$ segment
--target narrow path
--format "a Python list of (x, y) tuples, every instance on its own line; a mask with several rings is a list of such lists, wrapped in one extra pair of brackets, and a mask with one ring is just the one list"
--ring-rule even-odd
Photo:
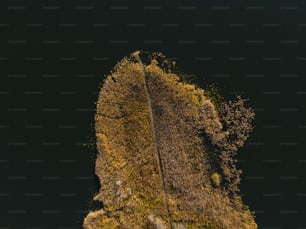
[(138, 62), (141, 66), (142, 69), (144, 73), (146, 92), (148, 102), (149, 112), (150, 112), (151, 126), (157, 154), (159, 170), (161, 177), (165, 202), (165, 206), (166, 208), (169, 221), (169, 228), (172, 229), (172, 221), (170, 212), (169, 207), (167, 194), (166, 189), (165, 177), (164, 175), (163, 166), (160, 153), (160, 149), (157, 137), (155, 124), (153, 112), (152, 107), (151, 97), (150, 95), (148, 81), (148, 77), (145, 71), (144, 65), (143, 64), (139, 56), (140, 52), (141, 51), (136, 51), (130, 55), (134, 56)]

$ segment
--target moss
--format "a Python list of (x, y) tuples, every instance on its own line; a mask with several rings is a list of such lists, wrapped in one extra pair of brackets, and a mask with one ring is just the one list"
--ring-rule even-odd
[(221, 185), (222, 179), (220, 174), (216, 172), (215, 172), (211, 175), (211, 179), (213, 183), (213, 184), (215, 187), (219, 187)]

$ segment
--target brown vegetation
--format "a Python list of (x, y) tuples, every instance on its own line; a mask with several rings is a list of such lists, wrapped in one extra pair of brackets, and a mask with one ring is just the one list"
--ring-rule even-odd
[(132, 58), (125, 58), (116, 65), (113, 71), (105, 80), (98, 99), (95, 120), (98, 154), (96, 162), (96, 173), (100, 180), (101, 189), (94, 199), (103, 202), (103, 209), (88, 214), (83, 225), (85, 229), (110, 228), (205, 228), (218, 229), (222, 228), (249, 229), (257, 228), (254, 217), (238, 195), (238, 188), (240, 171), (236, 169), (234, 157), (240, 147), (244, 144), (252, 127), (253, 111), (245, 106), (244, 100), (239, 97), (236, 102), (222, 103), (217, 108), (205, 95), (205, 91), (192, 84), (182, 82), (178, 75), (164, 69), (155, 54), (150, 58), (151, 62), (143, 67)]

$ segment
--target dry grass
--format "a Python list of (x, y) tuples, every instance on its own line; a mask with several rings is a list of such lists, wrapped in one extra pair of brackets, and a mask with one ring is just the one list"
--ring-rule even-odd
[[(233, 139), (235, 126), (231, 129), (231, 124), (225, 127), (225, 122), (231, 120), (230, 108), (222, 112), (218, 111), (210, 101), (206, 98), (203, 90), (192, 84), (181, 82), (178, 76), (161, 68), (157, 60), (153, 59), (151, 63), (144, 67), (149, 80), (149, 92), (151, 96), (154, 121), (150, 118), (148, 102), (145, 92), (145, 86), (144, 73), (138, 64), (127, 57), (117, 64), (113, 71), (106, 79), (100, 92), (95, 119), (95, 127), (99, 154), (96, 161), (96, 173), (100, 179), (101, 189), (95, 199), (104, 203), (103, 211), (91, 212), (84, 221), (84, 228), (170, 228), (170, 224), (175, 228), (221, 228), (250, 229), (257, 228), (254, 218), (247, 207), (242, 202), (237, 193), (237, 181), (232, 188), (230, 178), (232, 170), (236, 174), (235, 167), (227, 162), (235, 152), (225, 155), (223, 159), (219, 156), (228, 149), (228, 145), (242, 146), (241, 141), (245, 141), (250, 130), (243, 132), (246, 138)], [(160, 151), (160, 157), (163, 174), (161, 174), (157, 149)], [(152, 120), (156, 129), (156, 139), (154, 139), (152, 128)], [(165, 183), (166, 199), (163, 192), (163, 181)], [(170, 215), (165, 210), (168, 204)], [(240, 103), (238, 107), (243, 108)]]

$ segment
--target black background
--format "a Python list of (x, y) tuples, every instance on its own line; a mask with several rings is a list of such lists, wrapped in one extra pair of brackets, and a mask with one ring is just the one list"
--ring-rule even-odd
[(197, 81), (203, 87), (212, 82), (219, 84), (225, 97), (230, 98), (237, 94), (250, 99), (249, 103), (256, 111), (256, 127), (246, 146), (240, 150), (238, 167), (243, 169), (241, 192), (245, 201), (255, 213), (259, 228), (306, 228), (306, 193), (305, 174), (306, 170), (305, 139), (306, 125), (305, 116), (306, 102), (306, 2), (301, 0), (280, 1), (248, 0), (227, 1), (223, 0), (150, 1), (44, 0), (39, 1), (13, 0), (2, 0), (0, 4), (0, 74), (1, 121), (0, 125), (1, 139), (0, 166), (0, 228), (80, 228), (92, 195), (98, 188), (94, 175), (94, 151), (82, 145), (90, 142), (91, 130), (99, 87), (104, 77), (121, 58), (138, 49), (150, 51), (160, 51), (177, 62), (180, 71), (197, 76)]

